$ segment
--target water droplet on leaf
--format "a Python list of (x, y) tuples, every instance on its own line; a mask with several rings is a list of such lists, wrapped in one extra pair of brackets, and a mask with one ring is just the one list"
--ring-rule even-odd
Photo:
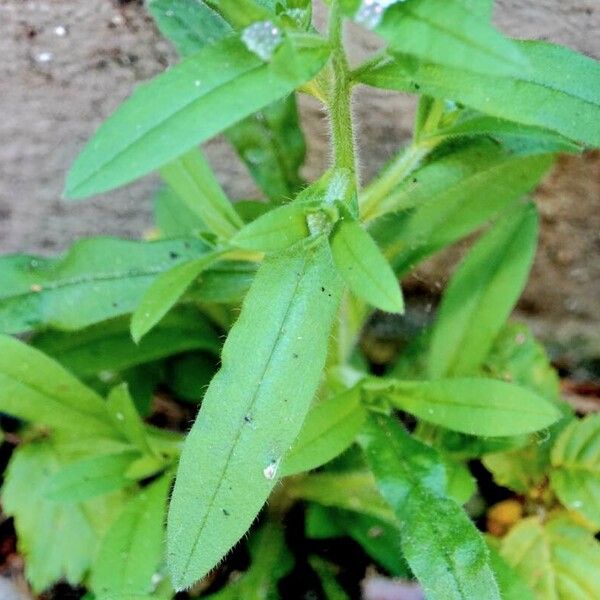
[(283, 34), (279, 27), (267, 20), (255, 23), (245, 28), (242, 34), (241, 39), (248, 49), (264, 61), (269, 61), (272, 57), (275, 51), (283, 41)]
[(405, 1), (406, 0), (363, 0), (360, 5), (355, 15), (354, 20), (359, 23), (370, 29), (375, 29), (381, 22), (387, 8), (394, 4)]

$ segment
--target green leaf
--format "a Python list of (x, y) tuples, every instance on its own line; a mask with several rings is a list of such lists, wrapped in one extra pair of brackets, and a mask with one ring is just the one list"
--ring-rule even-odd
[(49, 479), (43, 493), (47, 499), (55, 502), (64, 503), (80, 502), (124, 488), (131, 483), (125, 474), (132, 461), (139, 457), (139, 453), (134, 450), (117, 454), (100, 455), (83, 458), (69, 463), (65, 465)]
[(6, 472), (2, 492), (3, 511), (6, 515), (14, 517), (18, 540), (19, 551), (25, 558), (25, 568), (27, 579), (37, 593), (64, 578), (72, 585), (78, 585), (84, 578), (94, 559), (99, 541), (121, 507), (123, 499), (120, 495), (105, 496), (85, 503), (61, 504), (46, 499), (44, 493), (47, 483), (62, 466), (65, 459), (61, 454), (59, 445), (50, 440), (43, 440), (19, 446), (14, 452)]
[(106, 403), (107, 410), (116, 428), (128, 441), (142, 452), (152, 454), (152, 451), (149, 445), (145, 427), (129, 393), (128, 388), (126, 384), (122, 384), (113, 388), (107, 398)]
[(550, 473), (550, 480), (552, 488), (556, 493), (563, 504), (569, 509), (583, 516), (585, 520), (589, 521), (595, 530), (600, 530), (600, 414), (587, 415), (583, 420), (575, 420), (566, 427), (558, 438), (551, 452), (552, 469)]
[(306, 145), (299, 122), (296, 98), (292, 95), (285, 99), (275, 102), (254, 115), (243, 120), (225, 132), (227, 139), (234, 145), (255, 180), (270, 198), (277, 201), (294, 197), (300, 190), (304, 183), (299, 173), (300, 168), (304, 162), (306, 153)]
[[(231, 330), (223, 349), (221, 369), (212, 381), (205, 396), (200, 413), (185, 443), (169, 513), (168, 530), (168, 555), (170, 569), (176, 588), (187, 587), (205, 575), (246, 531), (276, 483), (278, 465), (298, 434), (317, 387), (325, 361), (329, 336), (341, 292), (341, 283), (336, 276), (326, 242), (321, 238), (307, 246), (303, 244), (266, 260), (261, 268), (245, 301), (239, 319)], [(307, 332), (305, 323), (311, 323), (313, 331)]]
[(305, 205), (297, 203), (292, 203), (269, 211), (242, 228), (230, 241), (231, 245), (250, 250), (273, 252), (283, 250), (307, 237), (309, 233), (307, 221), (307, 209)]
[(245, 261), (222, 261), (202, 273), (201, 281), (199, 287), (192, 287), (183, 299), (205, 303), (214, 303), (237, 304), (243, 300), (251, 285), (257, 270), (257, 264)]
[(68, 370), (79, 377), (88, 377), (104, 372), (120, 372), (136, 366), (155, 361), (190, 350), (202, 350), (215, 354), (220, 351), (220, 342), (217, 333), (205, 316), (198, 312), (195, 307), (179, 307), (171, 312), (137, 345), (132, 341), (129, 329), (129, 318), (121, 317), (94, 325), (76, 332), (47, 331), (35, 336), (32, 342), (38, 349), (54, 358)]
[(487, 549), (480, 534), (459, 506), (445, 496), (445, 483), (444, 468), (435, 450), (416, 441), (398, 424), (385, 415), (376, 415), (369, 419), (359, 439), (368, 463), (373, 471), (381, 494), (389, 502), (401, 524), (401, 544), (405, 558), (422, 586), (429, 600), (443, 600), (483, 598), (501, 600), (494, 576), (489, 564)]
[(54, 428), (80, 432), (82, 434), (93, 434), (114, 437), (116, 432), (106, 411), (104, 401), (93, 391), (82, 384), (65, 370), (60, 365), (37, 350), (13, 338), (6, 336), (0, 336), (0, 411), (21, 419)]
[(155, 20), (162, 34), (172, 42), (180, 54), (185, 56), (193, 53), (212, 43), (225, 37), (232, 32), (232, 28), (221, 15), (202, 0), (151, 0), (148, 4), (148, 9)]
[(429, 372), (432, 377), (441, 377), (448, 374), (459, 376), (473, 373), (482, 364), (513, 308), (525, 285), (535, 253), (539, 226), (537, 212), (534, 205), (526, 204), (515, 209), (505, 216), (488, 232), (476, 244), (454, 274), (444, 294), (433, 331), (429, 355)]
[(399, 284), (395, 275), (387, 261), (371, 237), (361, 226), (347, 214), (336, 225), (330, 239), (332, 253), (336, 266), (354, 294), (368, 302), (378, 309), (389, 312), (404, 313), (404, 303)]
[(175, 357), (168, 362), (166, 376), (166, 382), (170, 389), (176, 394), (178, 398), (195, 403), (199, 403), (203, 398), (206, 390), (217, 369), (217, 362), (213, 356), (198, 352), (188, 353), (182, 356)]
[(453, 139), (464, 137), (489, 136), (503, 143), (509, 148), (515, 148), (519, 154), (538, 154), (562, 152), (579, 153), (583, 150), (580, 145), (556, 133), (539, 127), (517, 123), (467, 110), (463, 110), (459, 119), (450, 126), (441, 128), (432, 134), (433, 138), (439, 137)]
[[(273, 103), (259, 112), (244, 119), (225, 131), (225, 135), (235, 148), (259, 186), (272, 198), (276, 200), (293, 197), (303, 184), (298, 171), (305, 158), (306, 146), (298, 120), (298, 112), (295, 96), (291, 96)], [(181, 55), (187, 56), (202, 49), (205, 45), (213, 43), (231, 34), (232, 28), (216, 10), (200, 0), (153, 0), (149, 8), (163, 34), (173, 42)], [(294, 7), (309, 13), (305, 7)], [(275, 12), (275, 5), (268, 9)], [(279, 16), (285, 18), (286, 12)]]
[(314, 555), (308, 559), (311, 566), (319, 577), (323, 591), (327, 600), (349, 600), (349, 597), (336, 579), (336, 570), (335, 566)]
[(320, 401), (311, 409), (291, 450), (284, 459), (281, 469), (282, 475), (286, 476), (314, 469), (328, 462), (342, 453), (352, 444), (365, 419), (365, 412), (360, 403), (360, 393), (358, 387), (330, 398)]
[(435, 156), (396, 187), (381, 204), (380, 211), (389, 213), (371, 224), (369, 230), (398, 274), (405, 273), (422, 259), (468, 235), (534, 188), (553, 162), (552, 156), (522, 155), (482, 139), (439, 157)]
[(52, 327), (68, 330), (79, 329), (106, 319), (131, 312), (157, 275), (185, 261), (204, 256), (210, 248), (203, 242), (195, 239), (152, 242), (139, 242), (105, 238), (93, 238), (77, 242), (63, 258), (45, 258), (21, 255), (0, 258), (0, 332), (19, 333), (42, 327)]
[(241, 220), (213, 173), (210, 166), (200, 151), (194, 149), (180, 156), (160, 169), (162, 177), (172, 190), (181, 197), (187, 207), (201, 218), (210, 230), (218, 236), (227, 239), (233, 235), (242, 224)]
[(507, 39), (490, 25), (489, 19), (483, 18), (466, 9), (460, 0), (411, 0), (407, 2), (401, 2), (387, 9), (381, 23), (375, 30), (389, 43), (389, 50), (396, 53), (404, 53), (435, 64), (462, 69), (468, 72), (479, 73), (487, 75), (515, 75), (527, 70), (527, 61), (513, 42)]
[(108, 531), (101, 544), (93, 568), (91, 582), (92, 590), (101, 597), (130, 593), (139, 594), (149, 594), (153, 589), (154, 583), (152, 579), (164, 557), (164, 524), (167, 505), (167, 499), (172, 479), (172, 475), (164, 475), (158, 480), (140, 491), (125, 507)]
[(566, 48), (537, 41), (515, 42), (521, 52), (529, 62), (530, 68), (511, 76), (477, 74), (464, 70), (424, 61), (408, 55), (388, 59), (361, 73), (360, 78), (362, 82), (373, 86), (425, 94), (439, 98), (448, 98), (492, 116), (552, 130), (574, 140), (593, 146), (600, 146), (600, 66), (598, 62)]
[(377, 489), (373, 475), (368, 471), (349, 471), (338, 473), (331, 473), (327, 472), (308, 475), (301, 478), (293, 478), (286, 482), (286, 491), (290, 498), (294, 498), (312, 501), (327, 507), (337, 508), (370, 516), (391, 524), (396, 524), (394, 514)]
[(516, 323), (508, 322), (496, 338), (492, 347), (482, 367), (482, 373), (489, 377), (512, 382), (529, 389), (561, 406), (559, 377), (552, 365), (547, 352), (541, 343), (537, 341), (530, 328), (522, 323)]
[(152, 329), (158, 324), (173, 307), (202, 272), (215, 263), (221, 253), (216, 251), (208, 253), (204, 257), (180, 264), (172, 269), (163, 273), (157, 277), (146, 291), (131, 318), (131, 335), (136, 344)]
[(503, 600), (536, 600), (532, 590), (528, 587), (519, 574), (500, 554), (495, 548), (488, 544), (490, 559)]
[(318, 37), (308, 34), (288, 36), (269, 63), (264, 63), (236, 37), (228, 38), (206, 47), (136, 91), (101, 127), (76, 161), (69, 174), (65, 193), (72, 198), (82, 198), (123, 185), (169, 162), (247, 116), (289, 93), (316, 74), (324, 64), (329, 54), (328, 46)]
[(589, 532), (564, 516), (559, 516), (545, 523), (536, 517), (525, 519), (512, 528), (502, 542), (500, 551), (506, 562), (512, 565), (533, 590), (537, 600), (593, 600), (600, 597), (600, 581), (597, 576), (600, 565), (600, 545)]
[(453, 378), (433, 381), (371, 380), (363, 385), (367, 394), (376, 399), (380, 397), (391, 403), (395, 407), (410, 413), (425, 421), (468, 434), (483, 436), (504, 436), (521, 434), (539, 430), (550, 425), (558, 420), (561, 414), (553, 404), (544, 398), (520, 386), (496, 380), (480, 378)]
[(198, 234), (207, 231), (206, 226), (202, 220), (196, 213), (191, 210), (175, 191), (167, 186), (163, 186), (158, 192), (155, 197), (154, 204), (154, 218), (160, 238), (165, 239), (173, 239), (189, 237), (198, 237)]

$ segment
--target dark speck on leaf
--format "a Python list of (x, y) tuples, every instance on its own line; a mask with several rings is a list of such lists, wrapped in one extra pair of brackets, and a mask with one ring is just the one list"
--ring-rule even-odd
[(228, 512), (227, 510), (223, 508), (222, 511), (225, 516), (230, 516), (229, 510)]
[(293, 358), (295, 359), (299, 358), (299, 355), (297, 353), (293, 353)]
[(321, 287), (321, 291), (324, 292), (325, 292), (325, 288), (323, 287)]
[(171, 259), (175, 259), (179, 258), (180, 255), (177, 253), (173, 251), (171, 251), (170, 250), (169, 255)]
[(244, 418), (244, 422), (247, 423), (251, 423), (252, 421), (252, 417), (248, 415), (247, 414)]
[(413, 178), (412, 181), (414, 184), (418, 183), (418, 182), (417, 178)]

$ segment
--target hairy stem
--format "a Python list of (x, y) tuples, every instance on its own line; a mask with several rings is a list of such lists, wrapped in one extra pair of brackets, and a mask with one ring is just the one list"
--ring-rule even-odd
[(347, 59), (345, 54), (343, 42), (343, 25), (338, 0), (332, 0), (329, 21), (329, 39), (333, 50), (332, 55), (333, 83), (329, 99), (328, 106), (331, 122), (332, 143), (335, 167), (345, 168), (351, 171), (357, 186), (356, 155), (355, 151), (351, 105), (352, 87)]

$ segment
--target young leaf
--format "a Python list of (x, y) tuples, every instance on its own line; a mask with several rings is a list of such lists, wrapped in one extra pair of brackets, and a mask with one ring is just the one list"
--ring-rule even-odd
[(195, 237), (197, 238), (199, 233), (208, 231), (205, 224), (196, 212), (192, 211), (178, 194), (173, 190), (167, 186), (163, 186), (157, 193), (154, 200), (154, 219), (160, 239), (173, 239)]
[(347, 214), (337, 224), (331, 236), (330, 241), (332, 253), (337, 268), (344, 278), (353, 293), (362, 298), (378, 309), (389, 312), (404, 313), (404, 303), (400, 287), (396, 277), (390, 266), (369, 234), (355, 221)]
[(375, 397), (382, 397), (395, 407), (413, 414), (423, 420), (454, 430), (472, 435), (487, 436), (505, 436), (533, 432), (548, 426), (557, 421), (561, 415), (560, 411), (548, 400), (522, 387), (502, 381), (480, 378), (453, 378), (433, 381), (371, 380), (363, 385), (366, 393)]
[(137, 90), (101, 127), (76, 161), (69, 174), (65, 194), (71, 198), (82, 198), (123, 185), (169, 162), (245, 117), (289, 93), (316, 74), (324, 64), (329, 54), (328, 46), (318, 36), (293, 34), (287, 37), (268, 64), (249, 51), (238, 37), (229, 37), (205, 48)]
[(448, 374), (457, 376), (471, 374), (483, 363), (494, 341), (512, 310), (525, 285), (535, 253), (538, 233), (538, 216), (534, 205), (528, 204), (519, 207), (503, 218), (481, 238), (458, 268), (444, 294), (432, 335), (429, 357), (429, 372), (431, 377), (441, 377)]
[(259, 112), (243, 120), (226, 131), (225, 135), (237, 150), (253, 177), (266, 194), (275, 201), (293, 198), (300, 190), (304, 183), (299, 173), (300, 168), (304, 162), (306, 153), (306, 145), (299, 121), (296, 98), (292, 95), (270, 105)]
[(510, 75), (488, 75), (419, 60), (413, 56), (403, 55), (388, 59), (362, 72), (359, 78), (362, 82), (373, 86), (425, 94), (439, 98), (448, 98), (492, 116), (552, 130), (574, 140), (593, 146), (600, 146), (600, 63), (566, 48), (538, 41), (515, 42), (530, 65), (529, 69)]
[(92, 570), (91, 583), (92, 590), (100, 597), (111, 597), (122, 594), (149, 594), (153, 589), (153, 576), (163, 560), (164, 552), (164, 525), (168, 493), (171, 485), (172, 475), (165, 475), (140, 491), (125, 507), (108, 531), (101, 544)]
[(398, 274), (403, 274), (424, 258), (464, 237), (480, 227), (534, 188), (553, 163), (553, 158), (548, 155), (523, 155), (485, 140), (480, 140), (431, 160), (398, 185), (378, 207), (378, 211), (389, 213), (370, 224), (369, 230)]
[(231, 245), (250, 250), (273, 252), (283, 250), (307, 237), (309, 233), (307, 221), (307, 210), (305, 205), (298, 203), (292, 203), (267, 212), (241, 229), (230, 241)]
[[(265, 260), (244, 303), (240, 317), (230, 332), (222, 352), (222, 366), (206, 392), (200, 413), (185, 443), (169, 513), (168, 528), (168, 561), (176, 588), (187, 587), (207, 573), (245, 532), (264, 503), (277, 480), (277, 472), (280, 462), (298, 433), (316, 390), (325, 361), (329, 335), (341, 292), (341, 284), (336, 275), (325, 240), (321, 239), (294, 248)], [(311, 323), (312, 331), (306, 331), (306, 323)]]
[(217, 333), (207, 318), (194, 307), (182, 306), (172, 311), (137, 345), (132, 341), (129, 326), (129, 318), (122, 317), (100, 323), (76, 332), (47, 331), (35, 336), (32, 341), (33, 345), (46, 354), (50, 355), (69, 371), (79, 377), (86, 378), (102, 372), (120, 372), (142, 364), (149, 363), (174, 355), (193, 350), (202, 350), (215, 355), (219, 353), (221, 344)]
[(142, 453), (152, 454), (144, 425), (130, 395), (126, 384), (122, 384), (113, 388), (107, 398), (106, 403), (107, 410), (116, 428), (123, 436), (127, 440), (136, 447)]
[(139, 456), (139, 452), (129, 451), (118, 454), (100, 455), (80, 459), (65, 465), (48, 481), (44, 491), (44, 496), (49, 500), (62, 503), (78, 502), (99, 496), (123, 488), (132, 482), (124, 475), (130, 464)]
[(552, 488), (556, 493), (561, 501), (568, 509), (580, 514), (596, 529), (600, 529), (600, 414), (589, 415), (581, 420), (575, 420), (563, 430), (552, 449), (551, 455), (552, 469), (550, 473), (550, 480)]
[(590, 533), (563, 515), (559, 515), (546, 523), (534, 516), (522, 521), (513, 527), (502, 541), (500, 552), (504, 559), (513, 566), (534, 592), (537, 599), (574, 600), (590, 600), (600, 597), (600, 581), (597, 576), (600, 565), (600, 545)]
[(488, 19), (482, 18), (465, 8), (460, 0), (411, 0), (407, 2), (401, 2), (387, 9), (381, 23), (375, 30), (389, 43), (390, 51), (411, 55), (427, 62), (487, 75), (515, 75), (527, 70), (527, 62), (520, 52), (518, 47), (492, 27)]
[(90, 434), (111, 437), (115, 436), (115, 429), (105, 409), (104, 401), (93, 391), (82, 384), (57, 363), (40, 352), (22, 342), (7, 336), (0, 336), (0, 411), (18, 418), (55, 428), (76, 431), (83, 435)]
[(28, 581), (36, 592), (41, 592), (58, 581), (65, 580), (75, 587), (83, 580), (93, 562), (100, 539), (122, 506), (123, 498), (119, 495), (103, 496), (83, 504), (77, 503), (62, 504), (45, 499), (44, 492), (48, 481), (66, 462), (59, 449), (59, 444), (47, 439), (19, 446), (14, 452), (5, 475), (2, 491), (2, 503), (4, 514), (14, 517), (20, 553), (25, 557), (25, 570)]
[(205, 256), (210, 248), (203, 242), (196, 239), (153, 242), (139, 242), (105, 238), (93, 238), (77, 242), (63, 258), (53, 259), (20, 255), (0, 258), (0, 331), (7, 333), (19, 333), (45, 327), (69, 330), (79, 329), (106, 319), (131, 312), (157, 275), (185, 261)]
[(333, 473), (328, 472), (313, 474), (299, 478), (293, 478), (286, 482), (286, 491), (290, 498), (296, 498), (316, 502), (324, 506), (341, 509), (358, 513), (380, 519), (392, 525), (396, 523), (394, 514), (377, 489), (373, 475), (368, 471), (347, 471), (349, 472)]
[(236, 232), (243, 223), (222, 189), (207, 161), (199, 150), (194, 149), (180, 156), (173, 161), (163, 166), (160, 171), (163, 178), (172, 190), (182, 198), (188, 208), (198, 215), (211, 231), (222, 238), (227, 239)]
[(389, 502), (401, 524), (401, 544), (406, 559), (430, 600), (470, 600), (477, 598), (501, 600), (483, 539), (460, 507), (445, 496), (445, 483), (444, 468), (434, 449), (416, 441), (398, 424), (383, 414), (369, 417), (359, 440), (383, 497)]
[(131, 320), (131, 333), (133, 340), (137, 343), (154, 327), (158, 324), (197, 278), (204, 271), (216, 261), (221, 253), (216, 251), (208, 254), (201, 258), (180, 264), (172, 269), (163, 273), (157, 277), (146, 291), (134, 313)]
[(366, 415), (360, 403), (360, 392), (358, 387), (338, 395), (321, 401), (310, 411), (294, 444), (284, 460), (281, 469), (282, 475), (286, 476), (314, 469), (328, 462), (339, 455), (351, 445), (361, 427)]

